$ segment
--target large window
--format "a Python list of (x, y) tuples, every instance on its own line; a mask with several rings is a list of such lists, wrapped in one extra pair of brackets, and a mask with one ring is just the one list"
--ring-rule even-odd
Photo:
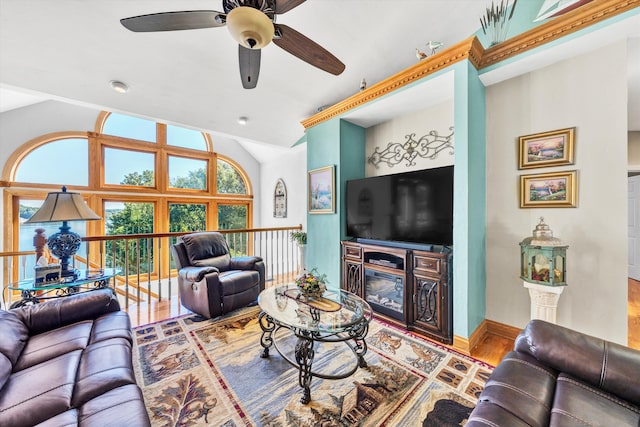
[(104, 168), (105, 172), (104, 181), (105, 184), (116, 184), (136, 186), (155, 187), (154, 168), (155, 161), (153, 153), (140, 152), (129, 150), (109, 148), (104, 148)]
[[(102, 221), (72, 224), (73, 229), (83, 235), (123, 235), (247, 228), (251, 226), (252, 195), (246, 173), (231, 159), (219, 156), (214, 151), (209, 135), (197, 131), (119, 114), (102, 113), (97, 122), (95, 131), (45, 135), (22, 147), (25, 151), (13, 153), (3, 173), (3, 179), (9, 183), (5, 191), (10, 198), (10, 203), (5, 204), (5, 209), (15, 209), (11, 215), (5, 215), (8, 241), (13, 242), (12, 249), (32, 250), (34, 230), (41, 225), (22, 225), (40, 205), (48, 192), (59, 191), (62, 185), (82, 194), (91, 208), (102, 217)], [(108, 244), (105, 250), (91, 256), (103, 257), (110, 264), (115, 257), (117, 266), (128, 262), (130, 270), (140, 273), (153, 272), (159, 263), (155, 253), (158, 249), (150, 245), (144, 249), (145, 240), (130, 239), (142, 250), (133, 250), (122, 243)], [(48, 235), (54, 233), (60, 225), (51, 223), (44, 226)], [(143, 260), (131, 258), (133, 253), (140, 254), (134, 256), (148, 258)], [(161, 261), (167, 265), (171, 262), (165, 259)], [(130, 268), (139, 265), (138, 271)]]

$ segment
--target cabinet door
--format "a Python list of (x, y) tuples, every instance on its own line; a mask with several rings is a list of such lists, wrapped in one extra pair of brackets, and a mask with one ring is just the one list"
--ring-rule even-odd
[(413, 292), (413, 323), (417, 326), (440, 334), (444, 333), (443, 328), (444, 312), (443, 308), (446, 295), (443, 291), (442, 280), (426, 276), (419, 275), (415, 274), (413, 282), (414, 287)]
[(342, 288), (363, 298), (363, 270), (361, 262), (355, 262), (345, 259), (343, 263), (343, 273)]

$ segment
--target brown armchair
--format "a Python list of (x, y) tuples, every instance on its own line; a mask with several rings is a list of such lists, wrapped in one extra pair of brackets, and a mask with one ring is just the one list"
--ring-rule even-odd
[(231, 257), (227, 243), (223, 235), (217, 232), (198, 232), (182, 236), (171, 248), (173, 257), (178, 271), (178, 282), (181, 304), (192, 311), (208, 318), (212, 318), (250, 304), (254, 303), (265, 285), (265, 267), (262, 258), (253, 256)]

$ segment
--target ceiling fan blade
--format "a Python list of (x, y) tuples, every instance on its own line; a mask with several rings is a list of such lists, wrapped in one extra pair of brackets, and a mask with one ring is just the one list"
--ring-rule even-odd
[(243, 88), (248, 89), (254, 89), (257, 85), (260, 69), (261, 53), (261, 49), (252, 49), (246, 48), (239, 44), (239, 65)]
[(322, 47), (310, 39), (293, 29), (285, 25), (279, 24), (275, 24), (276, 33), (273, 42), (281, 48), (302, 60), (318, 68), (335, 75), (341, 74), (345, 70), (345, 65), (332, 54)]
[(282, 14), (287, 12), (305, 2), (305, 0), (276, 0), (276, 4), (275, 11), (276, 14)]
[(225, 25), (226, 21), (226, 15), (220, 12), (207, 10), (200, 10), (198, 11), (184, 11), (157, 13), (137, 16), (121, 19), (120, 21), (123, 26), (133, 32), (144, 32), (167, 31), (196, 29), (217, 27)]

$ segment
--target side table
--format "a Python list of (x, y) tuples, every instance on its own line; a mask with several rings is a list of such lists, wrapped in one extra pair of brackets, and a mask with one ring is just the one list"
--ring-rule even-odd
[(11, 304), (9, 308), (15, 308), (38, 303), (44, 300), (63, 297), (79, 292), (104, 288), (109, 286), (110, 280), (120, 272), (120, 269), (108, 268), (100, 269), (77, 270), (77, 276), (71, 280), (67, 281), (63, 280), (58, 283), (36, 285), (34, 279), (27, 279), (11, 283), (6, 288), (11, 291), (20, 291), (21, 295), (21, 299)]

